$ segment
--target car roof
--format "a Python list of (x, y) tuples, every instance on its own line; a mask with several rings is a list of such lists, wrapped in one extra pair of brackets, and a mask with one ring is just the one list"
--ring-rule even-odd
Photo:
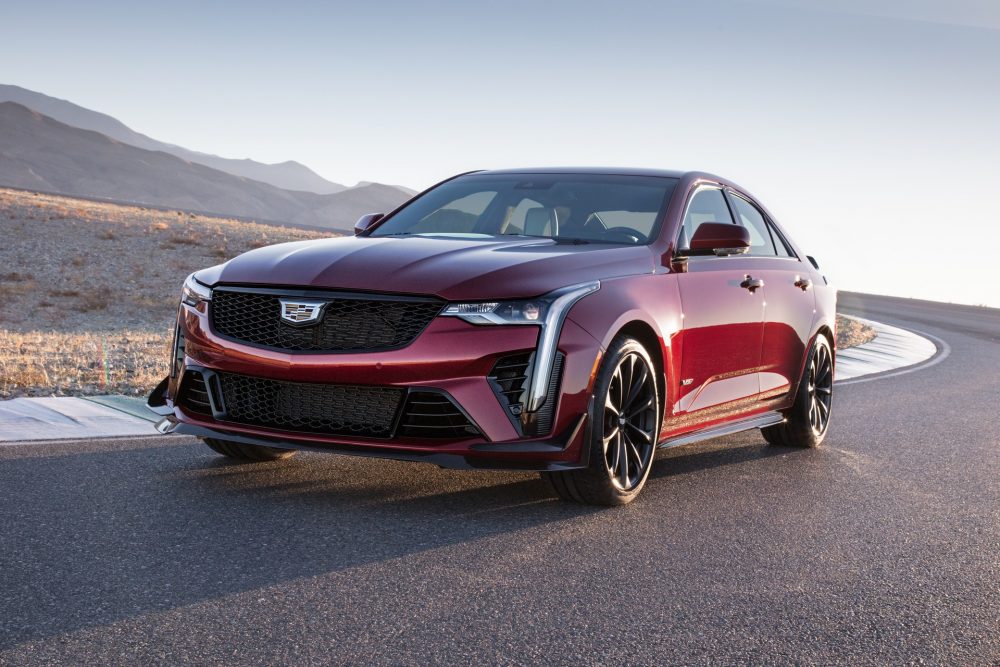
[(487, 170), (471, 172), (478, 175), (503, 175), (526, 174), (578, 174), (652, 176), (657, 177), (680, 178), (690, 173), (686, 171), (656, 169), (648, 168), (605, 167), (537, 167), (533, 168), (527, 168)]

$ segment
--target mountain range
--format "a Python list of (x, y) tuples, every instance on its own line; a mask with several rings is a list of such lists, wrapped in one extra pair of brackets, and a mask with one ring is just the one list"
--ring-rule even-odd
[(410, 197), (412, 191), (400, 187), (366, 182), (352, 188), (327, 181), (303, 165), (292, 161), (276, 164), (224, 158), (157, 141), (135, 131), (111, 116), (16, 86), (0, 85), (0, 185), (227, 215), (290, 224), (348, 230), (360, 214), (389, 211)]

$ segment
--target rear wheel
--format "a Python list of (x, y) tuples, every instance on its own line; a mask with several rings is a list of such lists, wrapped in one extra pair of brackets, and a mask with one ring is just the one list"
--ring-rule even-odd
[(818, 334), (813, 345), (797, 391), (795, 402), (786, 415), (786, 420), (780, 424), (762, 429), (762, 433), (767, 441), (773, 445), (795, 447), (818, 447), (826, 436), (831, 416), (834, 373), (834, 358), (829, 342), (825, 336)]
[(602, 363), (595, 388), (590, 447), (590, 463), (587, 469), (542, 473), (561, 499), (596, 505), (622, 505), (631, 502), (641, 491), (651, 470), (660, 422), (660, 405), (655, 367), (642, 344), (630, 337), (620, 337), (613, 342)]
[(240, 443), (212, 438), (204, 438), (203, 442), (214, 451), (226, 457), (238, 460), (253, 462), (271, 461), (287, 459), (295, 455), (295, 450), (268, 447), (264, 446)]

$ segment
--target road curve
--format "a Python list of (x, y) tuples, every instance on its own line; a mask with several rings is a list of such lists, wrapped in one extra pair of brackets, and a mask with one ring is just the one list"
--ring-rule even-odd
[(228, 465), (193, 440), (152, 438), (0, 447), (0, 664), (354, 663), (359, 664), (933, 664), (986, 665), (1000, 662), (1000, 311), (845, 293), (840, 300), (848, 312), (931, 334), (947, 342), (952, 353), (940, 363), (906, 374), (837, 388), (833, 426), (823, 449), (803, 451), (766, 446), (757, 432), (662, 452), (641, 500), (625, 508), (597, 509), (558, 503), (534, 475), (450, 472), (422, 465), (308, 454), (263, 466)]

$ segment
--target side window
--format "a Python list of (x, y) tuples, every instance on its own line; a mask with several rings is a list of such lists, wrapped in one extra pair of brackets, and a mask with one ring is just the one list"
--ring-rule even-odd
[(781, 257), (795, 257), (794, 253), (771, 222), (768, 220), (768, 229), (769, 229), (776, 248), (777, 255)]
[(678, 248), (687, 248), (698, 226), (705, 222), (732, 223), (732, 217), (721, 190), (716, 188), (705, 188), (697, 191), (689, 203), (678, 241)]
[(472, 232), (478, 221), (496, 195), (492, 190), (474, 193), (454, 200), (429, 214), (412, 227), (412, 233), (420, 233), (428, 231), (458, 233), (465, 233)]
[(753, 204), (739, 196), (734, 195), (730, 197), (737, 217), (737, 223), (748, 229), (751, 239), (751, 247), (748, 254), (752, 256), (776, 256), (775, 246), (767, 223), (762, 214)]

